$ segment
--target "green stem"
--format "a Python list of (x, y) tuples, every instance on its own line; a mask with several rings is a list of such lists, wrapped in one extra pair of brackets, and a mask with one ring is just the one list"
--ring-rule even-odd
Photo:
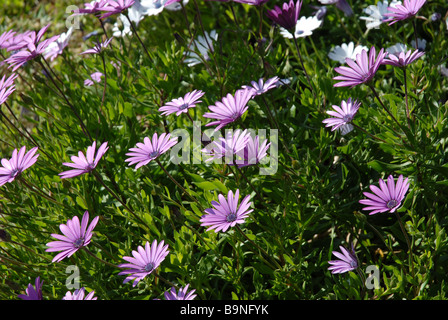
[(401, 230), (406, 240), (407, 246), (408, 246), (409, 256), (409, 260), (411, 271), (412, 276), (414, 276), (414, 269), (413, 256), (411, 244), (410, 240), (404, 227), (403, 223), (399, 214), (396, 210), (395, 212), (395, 214), (399, 223)]
[(390, 116), (398, 125), (400, 128), (401, 126), (400, 124), (390, 111), (383, 103), (380, 98), (372, 84), (370, 84), (369, 87), (372, 91), (377, 100), (383, 108)]
[(88, 253), (88, 254), (96, 259), (102, 263), (103, 263), (112, 267), (117, 268), (117, 265), (115, 265), (104, 260), (98, 257), (85, 247), (82, 247), (83, 250)]
[(294, 30), (293, 30), (292, 34), (294, 43), (298, 54), (301, 66), (304, 72), (308, 82), (310, 89), (312, 92), (314, 98), (316, 99), (316, 96), (308, 74), (305, 68), (302, 57), (300, 53), (300, 52)]

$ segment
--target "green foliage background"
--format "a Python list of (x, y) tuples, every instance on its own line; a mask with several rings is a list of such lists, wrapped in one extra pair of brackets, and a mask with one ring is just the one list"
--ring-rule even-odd
[[(151, 63), (134, 36), (114, 39), (105, 54), (107, 65), (107, 88), (105, 102), (101, 107), (103, 83), (84, 88), (83, 82), (95, 71), (104, 72), (100, 56), (83, 56), (78, 54), (93, 46), (93, 38), (85, 41), (81, 38), (94, 30), (102, 32), (98, 20), (91, 16), (82, 17), (81, 30), (76, 30), (64, 53), (51, 64), (68, 97), (75, 105), (94, 140), (108, 141), (110, 147), (96, 169), (108, 187), (122, 198), (138, 218), (131, 214), (90, 173), (62, 181), (57, 174), (67, 169), (61, 164), (92, 143), (80, 129), (79, 122), (42, 73), (39, 64), (32, 62), (21, 68), (16, 91), (7, 99), (15, 117), (2, 105), (0, 153), (2, 158), (9, 158), (14, 148), (39, 146), (40, 159), (22, 175), (37, 188), (33, 191), (16, 181), (0, 187), (0, 228), (8, 233), (0, 244), (0, 299), (15, 299), (39, 275), (44, 282), (43, 291), (45, 300), (60, 299), (66, 294), (67, 266), (76, 265), (81, 271), (81, 285), (100, 299), (147, 299), (162, 298), (169, 285), (154, 275), (148, 276), (135, 287), (116, 274), (121, 270), (99, 260), (118, 265), (140, 245), (155, 239), (168, 243), (170, 253), (157, 271), (162, 277), (180, 287), (189, 283), (201, 299), (445, 299), (448, 262), (446, 229), (448, 207), (447, 118), (447, 79), (439, 72), (447, 57), (446, 2), (441, 0), (426, 3), (418, 15), (428, 19), (434, 11), (443, 14), (439, 21), (416, 19), (419, 37), (427, 40), (426, 54), (408, 67), (407, 78), (409, 97), (415, 119), (409, 130), (406, 124), (403, 72), (390, 66), (382, 66), (374, 79), (375, 89), (402, 125), (398, 127), (381, 108), (366, 85), (351, 88), (333, 88), (336, 63), (326, 56), (333, 46), (353, 41), (369, 47), (385, 48), (399, 42), (409, 44), (414, 38), (412, 22), (406, 21), (365, 32), (362, 9), (375, 1), (351, 2), (355, 15), (348, 18), (334, 6), (329, 6), (323, 25), (309, 37), (299, 39), (299, 47), (317, 95), (315, 100), (308, 87), (293, 42), (283, 38), (263, 13), (282, 2), (270, 0), (261, 13), (263, 41), (259, 41), (260, 8), (241, 4), (198, 0), (199, 16), (193, 0), (185, 6), (188, 24), (182, 11), (164, 11), (156, 16), (147, 17), (138, 25), (138, 32), (149, 50), (157, 69)], [(254, 211), (241, 227), (247, 239), (234, 229), (224, 233), (207, 232), (198, 222), (203, 212), (152, 162), (138, 171), (124, 163), (126, 151), (145, 137), (181, 128), (193, 130), (188, 117), (161, 116), (157, 110), (161, 105), (194, 89), (204, 90), (203, 102), (189, 113), (205, 130), (207, 106), (254, 80), (275, 76), (291, 79), (291, 83), (272, 90), (250, 102), (249, 110), (242, 121), (232, 126), (259, 129), (273, 128), (265, 111), (265, 102), (273, 110), (280, 128), (278, 171), (273, 175), (260, 175), (257, 168), (249, 167), (240, 172), (219, 164), (170, 164), (167, 156), (160, 159), (168, 171), (205, 208), (222, 193), (239, 188), (242, 195), (251, 194)], [(17, 31), (36, 30), (51, 22), (47, 36), (65, 32), (66, 8), (70, 5), (82, 6), (83, 1), (11, 1), (0, 8), (1, 32), (12, 28)], [(370, 185), (391, 174), (396, 178), (401, 174), (410, 179), (411, 186), (399, 212), (412, 243), (412, 261), (396, 216), (386, 213), (369, 216), (358, 202)], [(81, 217), (85, 210), (100, 219), (88, 248), (98, 259), (81, 250), (59, 263), (50, 263), (55, 254), (44, 252), (52, 233), (60, 233), (58, 226), (75, 216)], [(353, 272), (334, 276), (327, 269), (333, 251), (354, 242), (362, 271), (369, 265), (378, 265), (381, 276), (379, 289), (364, 290), (359, 275)], [(345, 136), (324, 127), (325, 112), (350, 96), (362, 103), (354, 122), (382, 142), (357, 129)], [(183, 63), (184, 53), (193, 37), (202, 34), (201, 22), (206, 32), (215, 29), (219, 33), (215, 53), (208, 63), (190, 67)], [(304, 1), (301, 15), (310, 16), (317, 2)], [(109, 34), (116, 16), (105, 24)], [(110, 61), (120, 64), (117, 70)], [(6, 64), (1, 69), (9, 74)]]

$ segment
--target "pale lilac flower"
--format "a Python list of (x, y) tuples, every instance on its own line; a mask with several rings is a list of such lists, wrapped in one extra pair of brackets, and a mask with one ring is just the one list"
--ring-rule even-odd
[(135, 0), (108, 0), (106, 5), (98, 9), (101, 11), (107, 11), (107, 13), (102, 14), (99, 18), (103, 19), (112, 15), (120, 13), (132, 6), (135, 2)]
[(69, 291), (67, 291), (65, 296), (61, 299), (64, 300), (97, 300), (97, 297), (94, 297), (94, 291), (91, 291), (86, 297), (85, 294), (85, 288), (83, 287), (79, 289), (76, 289), (73, 293)]
[(234, 156), (242, 156), (243, 154), (242, 150), (244, 149), (250, 138), (250, 133), (246, 130), (243, 131), (239, 129), (234, 131), (230, 130), (226, 130), (226, 138), (221, 137), (216, 141), (214, 141), (201, 150), (209, 157), (206, 162), (226, 157), (226, 163), (234, 164)]
[(52, 62), (57, 56), (62, 54), (64, 48), (68, 45), (68, 41), (70, 40), (73, 30), (73, 27), (70, 27), (66, 33), (62, 33), (58, 38), (58, 39), (48, 45), (48, 47), (44, 50), (43, 55), (45, 59), (51, 58), (50, 59)]
[(73, 255), (77, 251), (82, 248), (87, 246), (90, 242), (92, 237), (92, 232), (99, 220), (99, 216), (95, 217), (88, 226), (89, 216), (88, 211), (85, 211), (82, 218), (81, 225), (78, 217), (76, 216), (68, 220), (66, 224), (60, 224), (60, 230), (65, 235), (51, 234), (51, 236), (60, 241), (53, 241), (46, 244), (49, 248), (45, 252), (51, 252), (62, 251), (53, 258), (52, 262), (58, 262)]
[(124, 161), (129, 162), (129, 166), (137, 163), (135, 170), (147, 164), (169, 150), (173, 146), (178, 143), (177, 137), (171, 138), (170, 134), (163, 133), (159, 136), (155, 132), (151, 140), (148, 136), (144, 138), (144, 143), (137, 143), (135, 148), (128, 149), (132, 151), (126, 154), (129, 158)]
[(358, 54), (363, 50), (369, 51), (367, 50), (369, 49), (365, 46), (359, 45), (355, 46), (353, 42), (349, 42), (348, 44), (344, 43), (340, 45), (336, 46), (329, 52), (328, 57), (332, 60), (337, 61), (341, 64), (345, 64), (346, 58), (355, 59)]
[(92, 145), (87, 148), (86, 156), (83, 155), (85, 154), (81, 151), (78, 152), (78, 156), (72, 156), (71, 159), (73, 163), (63, 163), (63, 165), (70, 167), (74, 169), (66, 171), (59, 173), (62, 179), (75, 177), (80, 175), (86, 173), (93, 171), (96, 167), (99, 161), (108, 149), (108, 142), (104, 142), (99, 148), (95, 156), (96, 144), (95, 140)]
[(347, 86), (353, 87), (359, 84), (366, 83), (373, 79), (374, 76), (382, 62), (386, 54), (382, 48), (376, 57), (376, 52), (375, 47), (372, 46), (370, 50), (368, 56), (366, 50), (362, 50), (361, 53), (356, 56), (356, 62), (349, 58), (346, 58), (346, 62), (348, 65), (348, 67), (342, 66), (335, 68), (335, 71), (342, 75), (332, 78), (335, 80), (342, 80), (334, 85), (334, 87), (338, 87)]
[[(217, 41), (218, 35), (217, 30), (213, 30), (209, 33), (205, 30), (205, 37), (201, 35), (197, 36), (197, 40), (193, 40), (192, 47), (189, 51), (185, 53), (186, 58), (183, 62), (187, 64), (190, 67), (199, 64), (203, 62), (203, 60), (208, 61), (210, 60), (210, 56), (214, 51), (214, 42)], [(194, 51), (200, 51), (198, 53)]]
[(390, 17), (385, 21), (389, 22), (390, 20), (389, 26), (395, 23), (415, 16), (417, 13), (426, 2), (426, 0), (404, 0), (402, 5), (399, 4), (394, 7), (390, 7), (387, 9), (391, 12), (386, 13), (385, 16)]
[(217, 195), (219, 202), (215, 201), (211, 202), (213, 208), (205, 209), (206, 215), (203, 215), (200, 220), (202, 226), (210, 226), (206, 231), (215, 229), (216, 233), (220, 231), (225, 232), (231, 227), (233, 227), (237, 224), (242, 224), (244, 221), (253, 210), (248, 208), (253, 204), (249, 202), (250, 198), (249, 194), (242, 200), (240, 205), (238, 205), (239, 199), (239, 189), (237, 189), (234, 196), (233, 191), (229, 190), (226, 200), (222, 194)]
[[(143, 15), (148, 16), (157, 15), (162, 12), (165, 8), (169, 10), (177, 10), (181, 9), (181, 5), (180, 5), (178, 0), (140, 0), (140, 4), (142, 8), (141, 8)], [(188, 1), (189, 0), (184, 0), (183, 2), (184, 6)]]
[(85, 7), (78, 10), (78, 11), (73, 13), (73, 15), (86, 14), (96, 14), (101, 12), (101, 8), (107, 6), (108, 0), (94, 0), (89, 3), (85, 3), (84, 6)]
[(203, 101), (199, 100), (205, 93), (200, 90), (194, 90), (188, 93), (183, 97), (178, 98), (174, 99), (167, 103), (163, 106), (158, 109), (159, 112), (162, 112), (162, 115), (169, 115), (175, 112), (177, 117), (182, 113), (187, 113), (188, 109), (196, 107), (196, 103), (197, 104)]
[(87, 79), (84, 81), (84, 85), (87, 86), (91, 86), (95, 83), (93, 81), (100, 83), (101, 81), (101, 77), (105, 75), (104, 74), (100, 72), (95, 72), (90, 75), (91, 79)]
[(243, 152), (243, 161), (236, 160), (239, 168), (243, 167), (259, 164), (261, 160), (267, 156), (267, 151), (269, 148), (271, 143), (266, 143), (269, 142), (265, 139), (260, 146), (260, 140), (259, 136), (255, 136), (254, 138), (250, 137), (249, 138)]
[(386, 49), (387, 54), (386, 57), (390, 54), (391, 54), (395, 55), (401, 53), (399, 52), (403, 52), (407, 51), (407, 47), (405, 44), (399, 43), (397, 43), (387, 48)]
[(251, 86), (245, 85), (242, 86), (242, 89), (247, 89), (252, 90), (253, 96), (257, 96), (262, 94), (268, 91), (273, 88), (276, 88), (279, 79), (276, 75), (265, 82), (263, 78), (261, 78), (257, 81), (251, 81)]
[(16, 32), (11, 30), (7, 30), (9, 31), (6, 31), (0, 35), (0, 48), (2, 49), (6, 49), (8, 48), (10, 44), (10, 40), (12, 40), (13, 39)]
[(111, 37), (106, 40), (107, 41), (101, 42), (98, 41), (93, 48), (87, 50), (79, 54), (98, 54), (102, 52), (109, 44), (112, 41), (113, 37)]
[(145, 277), (153, 272), (161, 263), (169, 253), (167, 249), (169, 245), (165, 245), (163, 240), (158, 244), (157, 240), (154, 240), (150, 246), (150, 242), (146, 242), (145, 247), (139, 246), (136, 252), (134, 249), (132, 252), (133, 257), (124, 256), (123, 259), (127, 261), (128, 263), (118, 265), (119, 268), (129, 268), (126, 270), (122, 271), (117, 275), (128, 275), (123, 282), (124, 284), (134, 279), (133, 286), (134, 288), (139, 281)]
[(39, 148), (35, 147), (33, 148), (25, 154), (26, 150), (26, 146), (22, 146), (20, 150), (14, 149), (11, 159), (2, 158), (1, 163), (3, 167), (0, 167), (0, 186), (1, 186), (8, 182), (9, 183), (13, 181), (26, 169), (33, 165), (37, 160), (40, 154), (35, 154)]
[(354, 270), (358, 268), (358, 261), (353, 245), (351, 245), (350, 251), (343, 247), (344, 246), (339, 246), (341, 253), (336, 251), (331, 252), (340, 260), (333, 260), (327, 262), (331, 265), (328, 269), (333, 274), (338, 274), (348, 272)]
[(249, 5), (260, 6), (268, 2), (270, 0), (233, 0), (233, 2), (248, 4)]
[(15, 51), (20, 50), (26, 47), (27, 43), (24, 39), (32, 33), (33, 31), (27, 30), (29, 31), (27, 31), (23, 33), (18, 33), (12, 32), (15, 34), (12, 36), (8, 35), (6, 39), (4, 41), (2, 45), (2, 48), (7, 49), (7, 51)]
[(17, 297), (24, 300), (43, 300), (42, 293), (42, 291), (43, 281), (40, 281), (40, 277), (38, 276), (35, 280), (35, 287), (33, 287), (31, 283), (28, 286), (26, 290), (26, 294), (19, 294)]
[(302, 2), (303, 1), (299, 0), (295, 2), (291, 0), (288, 2), (284, 2), (281, 8), (276, 5), (273, 10), (266, 11), (266, 14), (270, 19), (280, 26), (289, 31), (293, 30), (296, 26), (296, 24), (299, 18), (300, 11), (301, 11)]
[(411, 40), (411, 47), (412, 47), (421, 51), (424, 51), (426, 48), (427, 41), (424, 39), (418, 38), (417, 41), (418, 48), (416, 45), (416, 44), (415, 40)]
[(425, 54), (425, 52), (417, 50), (413, 52), (410, 50), (406, 52), (400, 52), (396, 54), (389, 54), (387, 58), (383, 60), (383, 64), (392, 65), (392, 66), (401, 67), (405, 67)]
[(390, 175), (387, 180), (387, 183), (380, 179), (379, 180), (380, 188), (370, 184), (370, 188), (373, 194), (368, 192), (363, 192), (364, 195), (370, 199), (363, 199), (358, 202), (367, 206), (362, 209), (372, 211), (368, 214), (371, 215), (387, 211), (393, 213), (400, 207), (401, 203), (405, 197), (405, 195), (409, 188), (408, 178), (403, 179), (403, 175), (400, 175), (398, 179), (396, 186), (392, 175)]
[(166, 300), (192, 300), (198, 295), (194, 294), (195, 290), (196, 289), (194, 289), (189, 292), (187, 291), (189, 286), (189, 284), (187, 284), (184, 288), (180, 288), (178, 292), (176, 292), (176, 288), (172, 287), (170, 291), (166, 291), (164, 294)]
[(344, 12), (345, 15), (347, 16), (351, 16), (353, 15), (353, 11), (351, 7), (346, 0), (319, 0), (320, 3), (326, 5), (335, 4), (337, 8)]
[[(44, 53), (49, 44), (56, 40), (60, 35), (53, 36), (48, 39), (41, 41), (41, 39), (49, 27), (51, 25), (49, 24), (42, 28), (37, 34), (33, 31), (28, 34), (22, 38), (22, 41), (26, 43), (26, 49), (20, 51), (12, 55), (4, 61), (10, 64), (9, 68), (13, 67), (13, 71), (16, 70), (27, 62), (31, 60)], [(11, 49), (11, 45), (10, 47), (7, 49)]]
[(389, 6), (389, 1), (385, 1), (380, 1), (375, 5), (370, 5), (363, 10), (368, 16), (364, 16), (360, 17), (361, 20), (365, 20), (367, 29), (379, 29), (379, 26), (389, 18), (385, 14), (390, 12), (388, 8), (390, 7), (394, 8), (397, 4), (401, 4), (401, 1), (392, 0)]
[(241, 89), (236, 91), (234, 96), (229, 93), (229, 94), (222, 98), (222, 102), (216, 102), (215, 104), (208, 107), (211, 112), (207, 112), (202, 117), (216, 119), (216, 121), (211, 122), (205, 125), (208, 126), (219, 125), (215, 128), (215, 132), (226, 125), (235, 121), (241, 117), (248, 109), (247, 105), (249, 101), (252, 97), (252, 90), (248, 89)]
[(351, 97), (346, 101), (342, 101), (340, 107), (336, 105), (332, 106), (335, 111), (327, 111), (326, 113), (334, 117), (332, 118), (325, 119), (321, 122), (326, 123), (326, 127), (332, 127), (332, 131), (344, 128), (343, 133), (347, 133), (353, 130), (353, 126), (350, 124), (357, 112), (361, 104), (357, 100), (353, 101)]
[(6, 76), (5, 74), (0, 81), (0, 105), (2, 105), (7, 99), (11, 93), (15, 91), (15, 88), (14, 81), (17, 77), (17, 74), (13, 73), (6, 79), (5, 80)]

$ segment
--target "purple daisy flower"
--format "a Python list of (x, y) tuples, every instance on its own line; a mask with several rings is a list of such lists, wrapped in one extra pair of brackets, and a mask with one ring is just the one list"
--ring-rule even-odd
[(11, 93), (15, 91), (15, 88), (14, 81), (17, 77), (17, 74), (14, 73), (11, 75), (6, 79), (6, 75), (4, 75), (0, 81), (0, 105), (2, 105), (7, 99)]
[(167, 249), (169, 245), (165, 245), (163, 240), (158, 244), (157, 240), (154, 240), (151, 245), (147, 241), (144, 248), (141, 246), (138, 247), (137, 251), (132, 251), (133, 257), (124, 256), (123, 259), (130, 263), (119, 264), (118, 267), (123, 268), (129, 268), (126, 270), (122, 271), (117, 275), (128, 275), (125, 279), (123, 283), (128, 283), (130, 280), (134, 280), (133, 285), (135, 287), (139, 281), (145, 277), (153, 272), (161, 263), (169, 253)]
[(203, 102), (199, 100), (205, 93), (200, 90), (194, 90), (188, 93), (182, 98), (182, 97), (174, 99), (163, 106), (158, 110), (159, 112), (163, 111), (162, 115), (169, 115), (175, 112), (177, 117), (182, 113), (187, 113), (189, 108), (196, 107), (196, 104), (201, 102)]
[(171, 138), (171, 135), (164, 133), (159, 136), (155, 132), (151, 140), (148, 136), (144, 138), (144, 143), (137, 143), (135, 148), (128, 149), (132, 152), (125, 154), (131, 158), (125, 159), (125, 162), (129, 162), (129, 167), (137, 162), (136, 170), (142, 166), (147, 164), (169, 150), (173, 146), (178, 143), (177, 137)]
[(8, 48), (10, 44), (10, 40), (12, 40), (13, 39), (16, 32), (11, 30), (7, 30), (9, 31), (6, 31), (0, 35), (0, 48), (2, 49), (6, 49)]
[(331, 265), (328, 269), (332, 274), (336, 274), (348, 272), (354, 270), (358, 268), (358, 260), (352, 243), (350, 251), (343, 247), (344, 246), (339, 246), (342, 253), (335, 251), (331, 253), (341, 260), (333, 260), (327, 262)]
[(13, 32), (12, 34), (6, 35), (4, 41), (0, 45), (3, 49), (7, 49), (8, 52), (13, 51), (20, 50), (26, 47), (27, 43), (24, 39), (28, 36), (34, 31), (29, 31), (22, 33), (17, 33)]
[(209, 157), (206, 162), (226, 157), (226, 163), (230, 164), (234, 164), (234, 155), (238, 155), (241, 156), (240, 152), (244, 149), (248, 142), (250, 137), (250, 133), (246, 130), (243, 131), (239, 129), (234, 131), (230, 130), (226, 130), (226, 138), (220, 137), (218, 141), (214, 141), (202, 150)]
[(326, 127), (332, 127), (331, 132), (339, 128), (340, 130), (344, 129), (344, 133), (347, 133), (353, 130), (353, 126), (349, 123), (352, 121), (360, 106), (360, 104), (357, 100), (353, 101), (351, 97), (346, 101), (342, 101), (340, 107), (336, 105), (332, 106), (335, 111), (327, 111), (326, 113), (335, 117), (331, 118), (325, 119), (321, 122), (326, 123)]
[(258, 81), (259, 82), (253, 81), (251, 81), (251, 86), (247, 86), (245, 85), (241, 88), (243, 89), (247, 89), (252, 90), (254, 96), (260, 95), (268, 91), (273, 88), (276, 88), (279, 80), (280, 79), (276, 76), (269, 79), (265, 82), (261, 77)]
[(101, 77), (105, 75), (104, 74), (100, 72), (95, 72), (90, 75), (91, 79), (87, 79), (84, 81), (84, 85), (87, 86), (91, 86), (95, 83), (93, 81), (97, 82), (97, 83), (101, 82)]
[(283, 3), (282, 8), (275, 6), (273, 10), (266, 11), (266, 15), (277, 24), (284, 28), (288, 30), (292, 30), (295, 28), (300, 12), (302, 4), (302, 0), (295, 1), (291, 0), (288, 2)]
[(239, 197), (239, 189), (237, 189), (234, 196), (233, 191), (229, 190), (226, 200), (222, 194), (218, 195), (219, 202), (213, 200), (211, 203), (214, 208), (205, 209), (206, 215), (203, 215), (200, 220), (202, 226), (210, 226), (206, 231), (214, 229), (216, 233), (220, 231), (226, 232), (228, 228), (233, 227), (237, 224), (242, 224), (244, 221), (253, 210), (248, 208), (253, 204), (249, 202), (250, 198), (249, 194), (243, 199), (240, 205), (238, 205)]
[(235, 121), (241, 117), (248, 109), (247, 104), (252, 97), (252, 90), (248, 89), (241, 89), (236, 91), (234, 96), (228, 94), (222, 98), (222, 102), (216, 102), (215, 104), (208, 107), (211, 112), (207, 112), (202, 117), (216, 119), (218, 120), (211, 122), (205, 125), (208, 126), (219, 125), (215, 128), (215, 132), (220, 129), (226, 125)]
[(90, 243), (92, 236), (92, 232), (99, 220), (99, 216), (95, 217), (88, 226), (89, 215), (88, 211), (85, 211), (82, 218), (81, 225), (78, 217), (76, 216), (72, 219), (67, 221), (67, 224), (60, 224), (60, 230), (65, 235), (51, 234), (52, 237), (61, 241), (53, 241), (46, 244), (49, 248), (45, 252), (51, 252), (62, 251), (53, 258), (52, 262), (58, 262), (66, 258), (68, 258), (81, 248), (86, 246)]
[(267, 156), (267, 151), (269, 148), (271, 143), (266, 143), (269, 142), (265, 139), (260, 146), (259, 136), (255, 136), (254, 138), (250, 137), (249, 138), (246, 145), (244, 149), (244, 154), (242, 164), (241, 161), (237, 161), (238, 167), (244, 167), (258, 164), (263, 158)]
[(35, 287), (33, 287), (31, 283), (28, 286), (26, 290), (26, 294), (19, 294), (17, 297), (24, 300), (43, 300), (42, 294), (42, 290), (43, 282), (40, 281), (40, 277), (38, 276), (35, 280)]
[(351, 7), (347, 1), (345, 0), (320, 0), (318, 1), (322, 4), (328, 5), (331, 4), (335, 4), (337, 8), (344, 12), (345, 15), (348, 16), (348, 17), (353, 15), (353, 11)]
[(111, 37), (106, 40), (107, 41), (101, 42), (98, 41), (93, 48), (87, 50), (79, 54), (98, 54), (102, 52), (109, 44), (112, 41), (113, 37)]
[(398, 179), (396, 186), (392, 175), (390, 175), (387, 180), (387, 183), (380, 179), (379, 180), (380, 189), (379, 187), (370, 184), (370, 188), (373, 194), (368, 192), (362, 192), (368, 199), (363, 199), (358, 202), (367, 206), (362, 209), (372, 211), (368, 214), (371, 215), (387, 211), (392, 213), (396, 211), (400, 206), (410, 185), (407, 178), (403, 180), (403, 175), (400, 175)]
[(198, 295), (194, 294), (195, 290), (196, 289), (194, 289), (189, 292), (187, 292), (189, 285), (188, 283), (184, 288), (180, 288), (178, 292), (176, 292), (176, 290), (173, 286), (170, 291), (165, 292), (164, 295), (166, 300), (192, 300)]
[(63, 165), (76, 169), (65, 171), (58, 174), (63, 179), (68, 178), (72, 178), (80, 175), (86, 173), (93, 171), (96, 167), (99, 161), (108, 149), (108, 142), (104, 142), (99, 148), (95, 156), (96, 144), (95, 140), (92, 145), (87, 148), (86, 157), (82, 151), (79, 151), (78, 156), (72, 156), (71, 159), (73, 163), (63, 163)]
[(135, 2), (135, 0), (108, 0), (106, 5), (98, 9), (101, 11), (107, 11), (107, 13), (101, 15), (100, 18), (103, 19), (108, 17), (112, 15), (120, 13), (132, 6)]
[(389, 26), (399, 21), (407, 19), (412, 17), (416, 15), (417, 13), (426, 2), (426, 0), (404, 0), (402, 4), (398, 4), (393, 7), (388, 7), (388, 12), (384, 15), (389, 18), (384, 21), (389, 22)]
[(89, 3), (85, 3), (84, 6), (84, 8), (80, 9), (76, 12), (73, 13), (73, 15), (86, 14), (95, 14), (100, 12), (103, 7), (107, 6), (107, 4), (108, 0), (96, 0)]
[(363, 49), (361, 53), (356, 56), (356, 62), (349, 58), (346, 58), (346, 62), (349, 67), (344, 66), (336, 67), (335, 71), (342, 75), (341, 76), (337, 76), (332, 79), (337, 80), (342, 80), (334, 85), (334, 87), (339, 87), (348, 86), (353, 87), (359, 84), (367, 83), (372, 80), (380, 65), (381, 65), (386, 54), (382, 48), (376, 57), (376, 49), (372, 45), (372, 47), (369, 51), (369, 55), (367, 55), (367, 51)]
[(383, 64), (386, 64), (398, 67), (405, 67), (413, 62), (418, 59), (425, 54), (425, 52), (417, 50), (413, 52), (410, 50), (406, 52), (399, 52), (395, 54), (388, 54), (388, 58), (387, 58), (383, 60)]
[(86, 297), (85, 294), (85, 289), (83, 286), (82, 288), (75, 290), (73, 293), (69, 291), (67, 291), (66, 295), (61, 299), (64, 300), (97, 300), (97, 297), (94, 297), (94, 291), (91, 291)]
[(0, 161), (3, 167), (0, 167), (0, 186), (1, 186), (8, 182), (9, 183), (13, 181), (26, 169), (33, 165), (37, 160), (40, 154), (35, 154), (39, 148), (35, 147), (33, 148), (25, 154), (26, 150), (26, 146), (22, 146), (20, 150), (14, 149), (10, 160), (4, 158)]

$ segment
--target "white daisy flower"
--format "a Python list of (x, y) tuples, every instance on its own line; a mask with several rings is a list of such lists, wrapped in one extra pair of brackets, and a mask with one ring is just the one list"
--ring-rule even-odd
[(67, 46), (70, 39), (73, 31), (73, 27), (70, 27), (66, 33), (62, 33), (56, 40), (50, 43), (44, 51), (43, 55), (45, 59), (51, 58), (50, 59), (52, 62), (58, 55), (62, 54), (63, 49)]
[[(215, 41), (217, 41), (218, 36), (217, 31), (213, 30), (209, 33), (205, 31), (205, 37), (201, 36), (201, 35), (197, 37), (197, 40), (193, 40), (190, 50), (186, 54), (187, 58), (183, 61), (190, 67), (201, 63), (205, 60), (210, 60), (209, 51), (211, 49), (212, 54), (214, 50), (213, 43)], [(196, 51), (199, 51), (200, 57), (198, 54)], [(209, 47), (210, 44), (210, 49)]]
[(354, 42), (347, 43), (349, 44), (343, 43), (342, 45), (334, 47), (329, 53), (328, 56), (331, 60), (337, 61), (342, 64), (344, 64), (346, 58), (351, 58), (349, 59), (355, 60), (357, 54), (361, 53), (362, 49), (368, 51), (369, 49), (365, 46), (359, 45), (355, 47)]
[(395, 55), (401, 52), (406, 52), (407, 50), (407, 46), (404, 44), (400, 43), (396, 43), (396, 44), (385, 49), (387, 53)]
[[(310, 36), (315, 29), (319, 28), (322, 24), (323, 20), (319, 20), (316, 16), (311, 16), (313, 17), (302, 17), (297, 21), (295, 29), (295, 34), (296, 38)], [(287, 30), (281, 27), (280, 29), (280, 33), (283, 37), (291, 39), (293, 38), (293, 35)]]
[(370, 5), (363, 10), (368, 16), (366, 17), (364, 16), (359, 18), (366, 21), (366, 25), (367, 29), (374, 29), (372, 28), (378, 29), (381, 24), (390, 17), (384, 15), (389, 12), (388, 7), (394, 7), (399, 4), (401, 4), (401, 1), (392, 0), (389, 6), (389, 1), (380, 1), (375, 5)]

